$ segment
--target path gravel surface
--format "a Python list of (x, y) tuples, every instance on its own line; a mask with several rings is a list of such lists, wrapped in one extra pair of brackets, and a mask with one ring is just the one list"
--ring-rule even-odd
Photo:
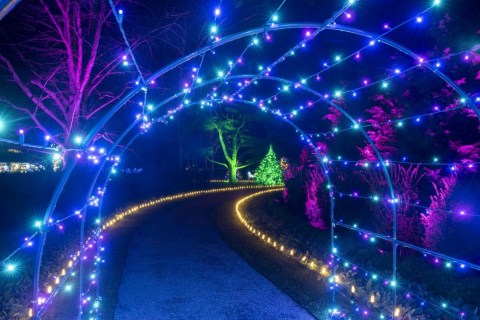
[(214, 218), (219, 207), (227, 202), (234, 201), (242, 196), (256, 191), (247, 192), (230, 192), (197, 197), (177, 202), (171, 205), (158, 207), (158, 211), (150, 216), (140, 227), (129, 249), (115, 313), (115, 319), (120, 320), (167, 319), (171, 320), (182, 319), (260, 319), (264, 320), (273, 319), (314, 319), (311, 315), (261, 275), (254, 270), (226, 245), (215, 227)]

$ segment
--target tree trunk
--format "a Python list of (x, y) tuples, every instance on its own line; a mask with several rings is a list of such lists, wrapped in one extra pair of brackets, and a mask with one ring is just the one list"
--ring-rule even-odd
[(229, 182), (232, 183), (237, 183), (237, 177), (236, 172), (237, 174), (237, 170), (236, 166), (230, 166), (230, 177)]

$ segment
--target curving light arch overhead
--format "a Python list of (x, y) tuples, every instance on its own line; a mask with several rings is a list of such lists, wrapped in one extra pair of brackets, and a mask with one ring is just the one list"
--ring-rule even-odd
[[(416, 60), (420, 57), (409, 49), (383, 36), (346, 26), (331, 23), (344, 11), (345, 7), (324, 23), (281, 23), (268, 25), (255, 28), (224, 37), (187, 55), (172, 62), (154, 72), (151, 76), (145, 79), (147, 83), (159, 79), (169, 72), (184, 65), (191, 60), (209, 53), (220, 47), (238, 40), (270, 32), (274, 32), (282, 30), (311, 29), (317, 34), (325, 30), (347, 33), (364, 38), (371, 39), (388, 46), (403, 54)], [(293, 86), (299, 83), (295, 80), (261, 74), (241, 74), (215, 78), (192, 86), (188, 92), (180, 91), (156, 104), (151, 113), (161, 113), (153, 122), (158, 123), (166, 120), (167, 113), (162, 114), (162, 107), (168, 106), (178, 99), (203, 88), (226, 81), (238, 79), (252, 79), (286, 84)], [(143, 90), (142, 86), (136, 86), (119, 101), (94, 125), (85, 138), (85, 146), (89, 146), (92, 142), (95, 135), (111, 121), (120, 109), (134, 97)], [(393, 234), (387, 236), (380, 234), (375, 235), (391, 242), (393, 247), (392, 278), (395, 282), (397, 275), (397, 246), (401, 245), (425, 253), (441, 256), (441, 254), (397, 240), (397, 216), (396, 205), (392, 205), (393, 227)], [(451, 79), (437, 68), (427, 62), (423, 64), (434, 75), (451, 87), (475, 114), (480, 118), (480, 111), (469, 95), (465, 92)], [(67, 166), (51, 198), (43, 219), (46, 226), (55, 209), (57, 203), (77, 163), (76, 161), (71, 161)], [(105, 154), (112, 155), (118, 152), (123, 153), (126, 148), (119, 150), (119, 145), (129, 138), (127, 146), (131, 145), (143, 133), (134, 131), (143, 120), (137, 118), (125, 129)], [(372, 148), (381, 165), (383, 174), (387, 182), (390, 197), (395, 199), (395, 192), (386, 162), (375, 144), (363, 127), (358, 127), (359, 131)], [(306, 85), (302, 84), (297, 87), (307, 93), (317, 98), (324, 104), (337, 110), (354, 125), (356, 121), (352, 115), (333, 100), (327, 98), (322, 94)], [(34, 277), (34, 301), (38, 301), (40, 284), (40, 275), (44, 246), (48, 233), (41, 233), (36, 255), (36, 263)], [(335, 220), (335, 198), (333, 192), (329, 192), (332, 227), (331, 232), (331, 242), (332, 254), (336, 254), (335, 241), (335, 226), (343, 226)], [(91, 196), (98, 181), (107, 164), (104, 157), (92, 180), (86, 196), (87, 201)], [(331, 184), (330, 172), (324, 163), (320, 159), (319, 151), (314, 148), (318, 159), (328, 183)], [(480, 270), (480, 266), (451, 257), (447, 257), (451, 260), (474, 269)], [(307, 137), (305, 132), (290, 119), (281, 118)], [(234, 102), (251, 105), (259, 107), (255, 102), (234, 98)], [(396, 289), (393, 287), (393, 311), (396, 307)], [(85, 220), (83, 216), (81, 234), (83, 243)], [(106, 178), (102, 185), (107, 186), (110, 173), (106, 173)], [(187, 107), (183, 106), (174, 110), (179, 111)], [(200, 104), (200, 100), (189, 105)]]

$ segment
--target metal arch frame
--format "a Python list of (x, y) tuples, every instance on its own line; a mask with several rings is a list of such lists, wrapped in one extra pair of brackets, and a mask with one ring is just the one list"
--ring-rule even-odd
[[(283, 78), (270, 76), (246, 75), (237, 75), (224, 78), (217, 78), (191, 88), (191, 90), (195, 90), (221, 80), (232, 80), (242, 78), (251, 78), (255, 77), (257, 79), (275, 81), (281, 83), (286, 83), (293, 86), (296, 82)], [(394, 189), (387, 166), (377, 147), (363, 128), (359, 126), (359, 130), (373, 149), (380, 163), (385, 176), (391, 197), (395, 199)], [(396, 282), (397, 260), (397, 235), (396, 231), (397, 227), (397, 214), (395, 204), (392, 205), (393, 225), (393, 238), (392, 242), (393, 252), (392, 280)], [(333, 107), (343, 114), (344, 116), (355, 124), (356, 122), (350, 114), (342, 108), (316, 91), (304, 85), (300, 85), (299, 88), (317, 97), (322, 101)], [(334, 240), (335, 216), (334, 214), (335, 200), (333, 192), (329, 192), (331, 221), (331, 244), (332, 254), (336, 253), (335, 241)], [(328, 170), (321, 160), (318, 150), (315, 147), (314, 150), (318, 160), (321, 165), (329, 185), (332, 185)], [(393, 287), (393, 304), (392, 315), (396, 307), (396, 288)], [(289, 120), (282, 117), (285, 120), (295, 128), (307, 136), (299, 127)], [(158, 104), (157, 107), (166, 103), (165, 101), (171, 101), (173, 97), (177, 97), (178, 93)], [(244, 100), (236, 100), (244, 103), (255, 104)]]
[[(149, 82), (158, 78), (168, 72), (198, 56), (225, 44), (242, 38), (266, 32), (280, 30), (293, 29), (312, 28), (316, 29), (325, 28), (326, 30), (341, 31), (376, 40), (394, 48), (399, 51), (413, 58), (417, 58), (416, 54), (402, 45), (383, 37), (379, 37), (378, 35), (357, 29), (339, 25), (330, 25), (326, 26), (318, 23), (287, 23), (270, 26), (266, 26), (252, 29), (225, 37), (188, 55), (174, 61), (151, 75), (146, 81)], [(85, 139), (85, 145), (90, 144), (93, 138), (104, 125), (115, 115), (118, 110), (134, 96), (141, 91), (142, 87), (139, 87), (133, 89), (118, 102), (108, 113), (103, 116), (89, 132)], [(44, 225), (46, 225), (71, 174), (76, 165), (76, 160), (72, 160), (67, 167), (52, 196), (49, 203), (44, 216)], [(34, 288), (33, 287), (34, 306), (38, 298), (40, 269), (46, 237), (44, 230), (40, 231), (40, 239), (35, 259)], [(471, 107), (480, 119), (480, 111), (466, 93), (447, 76), (439, 70), (426, 63), (427, 68), (453, 88), (467, 103)], [(396, 237), (396, 228), (394, 228), (395, 239)], [(381, 161), (382, 167), (386, 164)], [(396, 220), (396, 213), (393, 218)]]
[[(323, 95), (312, 89), (305, 86), (300, 86), (300, 88), (316, 96), (325, 102), (338, 110), (346, 117), (355, 124), (355, 121), (351, 115), (342, 108), (331, 101), (323, 97)], [(393, 198), (393, 187), (391, 184), (389, 175), (384, 161), (375, 145), (363, 128), (359, 128), (376, 153), (384, 167), (391, 193)], [(334, 236), (334, 230), (335, 224), (334, 213), (335, 199), (332, 192), (329, 192), (330, 206), (330, 216), (332, 225), (331, 232), (331, 240), (332, 252), (335, 253)], [(253, 78), (255, 75), (238, 75), (225, 78), (216, 78), (191, 88), (194, 90), (204, 87), (216, 82), (241, 78)], [(123, 139), (135, 126), (140, 121), (136, 120), (129, 126), (115, 142), (107, 154), (111, 154), (118, 145)], [(314, 149), (317, 159), (321, 166), (327, 179), (328, 184), (331, 185), (331, 180), (326, 166), (321, 160), (321, 156), (316, 148)], [(290, 80), (277, 77), (257, 76), (257, 79), (273, 81), (283, 83), (294, 84), (294, 82)], [(98, 170), (96, 175), (92, 181), (89, 192), (87, 196), (87, 201), (93, 191), (94, 186), (106, 162), (104, 159)], [(156, 105), (156, 109), (181, 96), (184, 93), (180, 92), (180, 93), (175, 94)], [(290, 120), (289, 120), (282, 117), (280, 118), (288, 123), (305, 136), (307, 136), (305, 132)], [(81, 230), (81, 244), (83, 243), (84, 221), (86, 213), (83, 216)], [(236, 100), (241, 103), (255, 105), (254, 103), (243, 100)], [(79, 281), (82, 282), (82, 265), (80, 265), (81, 270), (80, 271)], [(132, 140), (128, 143), (130, 144), (141, 134), (139, 133), (132, 138)], [(79, 298), (81, 301), (82, 290), (79, 290)], [(81, 304), (80, 302), (79, 317), (81, 314)], [(395, 207), (393, 207), (395, 218), (396, 214)], [(311, 146), (314, 145), (308, 141)], [(81, 284), (79, 288), (83, 288)], [(333, 294), (333, 302), (334, 300), (334, 292)], [(194, 105), (195, 103), (189, 104)]]
[[(92, 179), (85, 200), (86, 204), (93, 193), (95, 185), (97, 183), (101, 173), (105, 167), (107, 162), (105, 158), (113, 154), (116, 148), (123, 140), (130, 131), (134, 126), (134, 122), (129, 128), (125, 129), (121, 136), (114, 143), (106, 154), (99, 166), (96, 173)], [(81, 259), (79, 263), (80, 267), (79, 274), (79, 319), (81, 319), (82, 311), (82, 305), (81, 301), (82, 297), (83, 277), (82, 278), (83, 270), (83, 259)], [(86, 216), (87, 216), (88, 206), (82, 210), (82, 216), (80, 236), (80, 250), (83, 254), (84, 231)], [(141, 134), (140, 131), (133, 136), (121, 150), (120, 155), (120, 158), (127, 149)], [(100, 199), (100, 203), (98, 209), (97, 216), (100, 220), (102, 216), (101, 209), (103, 202), (103, 195)], [(105, 181), (103, 184), (103, 189), (105, 189), (110, 179), (112, 172), (110, 171), (105, 179)], [(46, 309), (46, 305), (39, 308), (38, 313), (34, 316), (40, 317)], [(97, 243), (97, 251), (100, 247), (100, 240)], [(97, 277), (97, 283), (99, 280)], [(97, 291), (98, 289), (98, 283), (97, 285)]]

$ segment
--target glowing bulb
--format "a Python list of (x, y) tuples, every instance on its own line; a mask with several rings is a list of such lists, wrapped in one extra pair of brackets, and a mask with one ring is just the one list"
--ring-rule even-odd
[(418, 23), (422, 23), (423, 21), (423, 17), (420, 17), (420, 16), (416, 18), (416, 22)]
[(383, 82), (382, 84), (382, 88), (386, 89), (386, 87), (387, 89), (389, 85), (388, 82)]
[(218, 77), (223, 77), (224, 76), (224, 72), (222, 71), (218, 71), (217, 73)]
[(17, 267), (13, 264), (7, 264), (6, 267), (6, 271), (9, 272), (14, 272), (16, 268)]
[(376, 295), (372, 294), (370, 296), (370, 303), (373, 303), (371, 304), (375, 303), (375, 296)]
[(354, 285), (352, 285), (351, 288), (351, 293), (354, 294), (355, 294), (356, 290)]
[(78, 135), (74, 137), (74, 143), (78, 145), (82, 143), (83, 142), (83, 138), (80, 136)]
[(440, 5), (441, 4), (441, 0), (434, 0), (433, 4), (436, 6)]
[(42, 222), (38, 220), (36, 221), (35, 221), (34, 225), (36, 228), (40, 228), (42, 226)]
[(24, 134), (24, 130), (22, 129), (20, 129), (19, 132), (19, 134), (23, 135)]
[(256, 38), (253, 38), (252, 42), (254, 45), (258, 45), (259, 43), (259, 39), (255, 37)]
[(221, 12), (220, 8), (216, 8), (214, 12), (214, 15), (218, 17), (219, 15), (220, 17)]
[(216, 25), (212, 25), (210, 29), (211, 34), (216, 34), (218, 31), (218, 27)]
[(337, 62), (341, 60), (341, 56), (337, 55), (336, 57), (335, 55), (335, 61), (337, 61)]
[(400, 72), (400, 69), (395, 69), (395, 74), (400, 74), (401, 70)]
[(395, 309), (394, 316), (397, 317), (401, 316), (400, 315), (400, 308), (398, 307), (396, 308)]
[(123, 15), (124, 13), (123, 9), (119, 9), (118, 12), (120, 15)]
[(272, 21), (277, 22), (279, 19), (278, 15), (277, 14), (273, 15), (272, 20)]

